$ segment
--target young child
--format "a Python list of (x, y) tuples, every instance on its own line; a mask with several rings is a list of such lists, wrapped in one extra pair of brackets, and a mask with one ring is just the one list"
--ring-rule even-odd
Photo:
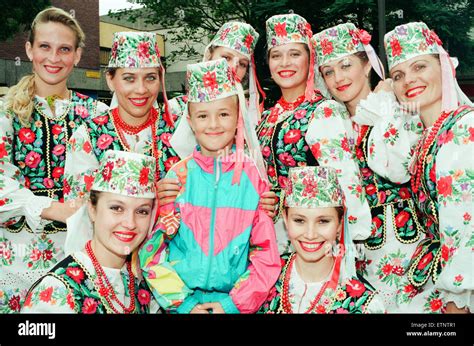
[(316, 167), (306, 166), (289, 170), (289, 183), (285, 191), (285, 208), (283, 216), (288, 235), (295, 252), (282, 255), (283, 269), (274, 289), (260, 311), (266, 313), (351, 313), (384, 312), (384, 307), (372, 286), (355, 274), (355, 252), (350, 235), (345, 227), (347, 223), (342, 191), (338, 182), (336, 171), (329, 167), (320, 166)]
[(245, 102), (242, 89), (224, 58), (188, 66), (187, 76), (188, 86), (188, 120), (198, 143), (192, 155), (176, 164), (168, 173), (166, 177), (179, 179), (181, 188), (175, 202), (160, 207), (158, 227), (141, 249), (139, 256), (143, 274), (161, 307), (170, 312), (185, 313), (254, 313), (259, 309), (280, 274), (280, 262), (272, 220), (259, 207), (260, 195), (269, 189), (254, 161), (243, 153), (244, 131), (248, 131)]

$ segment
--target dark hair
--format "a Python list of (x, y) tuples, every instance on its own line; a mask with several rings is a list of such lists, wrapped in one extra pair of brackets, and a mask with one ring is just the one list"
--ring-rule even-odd
[(117, 68), (106, 68), (105, 72), (110, 75), (112, 79), (114, 78), (117, 70)]
[(342, 221), (344, 214), (344, 208), (342, 207), (335, 207), (336, 210), (338, 215), (339, 220)]
[(91, 190), (90, 193), (90, 201), (92, 205), (92, 206), (96, 207), (98, 202), (99, 197), (101, 193), (100, 191), (95, 190)]

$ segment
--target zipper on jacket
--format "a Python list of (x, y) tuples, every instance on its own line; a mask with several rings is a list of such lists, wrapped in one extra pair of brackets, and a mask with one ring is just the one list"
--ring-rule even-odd
[(214, 250), (214, 230), (215, 226), (216, 208), (216, 201), (217, 189), (220, 177), (220, 168), (219, 164), (218, 159), (214, 159), (214, 172), (215, 176), (213, 193), (211, 207), (211, 221), (209, 231), (209, 248), (208, 265), (205, 286), (204, 284), (204, 289), (207, 289), (210, 277), (211, 270), (211, 266), (212, 258)]

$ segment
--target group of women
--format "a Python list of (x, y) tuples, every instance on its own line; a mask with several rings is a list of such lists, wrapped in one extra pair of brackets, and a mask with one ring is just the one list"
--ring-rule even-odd
[[(460, 89), (455, 78), (456, 61), (448, 55), (436, 33), (421, 21), (401, 25), (384, 35), (390, 78), (386, 78), (384, 68), (370, 44), (370, 34), (348, 22), (313, 34), (308, 22), (296, 13), (270, 17), (266, 24), (267, 59), (272, 79), (280, 88), (282, 97), (270, 108), (260, 112), (264, 95), (256, 77), (253, 51), (259, 35), (248, 23), (228, 22), (220, 29), (204, 52), (204, 61), (225, 58), (239, 80), (248, 85), (248, 113), (258, 136), (245, 139), (257, 148), (264, 162), (270, 191), (261, 194), (260, 205), (273, 218), (278, 246), (285, 263), (276, 287), (285, 280), (289, 252), (295, 250), (285, 226), (285, 193), (291, 184), (290, 170), (297, 167), (320, 166), (335, 170), (344, 199), (346, 239), (352, 239), (344, 254), (353, 257), (356, 272), (379, 297), (381, 309), (371, 311), (424, 313), (469, 312), (474, 308), (472, 266), (474, 262), (473, 201), (474, 158), (473, 105)], [(116, 33), (105, 78), (114, 96), (110, 107), (67, 88), (67, 80), (82, 54), (85, 37), (77, 21), (60, 9), (49, 8), (36, 15), (25, 50), (33, 65), (33, 74), (25, 77), (8, 92), (0, 118), (0, 311), (4, 313), (24, 311), (57, 311), (130, 313), (156, 311), (151, 294), (142, 279), (136, 253), (153, 224), (157, 207), (173, 201), (180, 188), (176, 179), (162, 179), (172, 166), (191, 153), (196, 143), (187, 120), (187, 96), (167, 100), (164, 88), (165, 74), (153, 33)], [(370, 82), (373, 71), (382, 79), (376, 87)], [(155, 103), (161, 88), (165, 105)], [(358, 297), (357, 286), (346, 291)], [(265, 303), (262, 312), (271, 310), (272, 303)], [(307, 287), (289, 284), (290, 291)], [(320, 296), (309, 298), (315, 307)]]

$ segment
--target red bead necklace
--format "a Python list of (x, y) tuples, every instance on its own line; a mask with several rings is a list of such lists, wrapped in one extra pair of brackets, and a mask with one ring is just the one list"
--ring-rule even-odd
[(143, 123), (137, 126), (133, 126), (126, 123), (120, 116), (119, 111), (119, 107), (112, 109), (112, 114), (114, 122), (116, 127), (130, 135), (134, 135), (140, 132), (155, 122), (157, 118), (158, 114), (157, 110), (153, 106), (151, 109), (147, 120)]
[[(289, 259), (289, 263), (286, 270), (281, 294), (282, 305), (284, 312), (289, 314), (293, 314), (292, 306), (289, 300), (289, 283), (293, 265), (296, 258), (296, 254), (293, 254), (291, 258)], [(325, 291), (328, 286), (330, 281), (326, 281), (318, 293), (315, 298), (311, 303), (309, 308), (304, 312), (307, 314), (314, 310), (317, 304), (320, 300)]]
[(156, 129), (159, 112), (153, 107), (151, 108), (150, 113), (148, 120), (144, 123), (138, 126), (132, 126), (125, 123), (120, 116), (118, 107), (111, 111), (114, 123), (120, 140), (127, 150), (132, 151), (123, 133), (124, 132), (128, 134), (133, 135), (138, 133), (142, 131), (147, 127), (151, 127), (152, 144), (152, 155), (155, 159), (156, 163), (156, 177), (160, 178), (160, 169), (159, 161), (160, 157), (158, 149), (157, 129)]
[(412, 172), (411, 186), (414, 193), (417, 193), (420, 187), (423, 174), (423, 168), (425, 161), (427, 155), (429, 150), (437, 136), (440, 128), (446, 119), (451, 114), (448, 112), (443, 112), (436, 121), (431, 128), (429, 133), (425, 140), (420, 139), (414, 152), (415, 162), (414, 168)]
[(296, 109), (305, 99), (305, 95), (301, 95), (301, 96), (297, 98), (294, 102), (288, 102), (284, 99), (283, 95), (277, 102), (285, 111), (290, 111)]
[(117, 297), (113, 287), (110, 283), (102, 267), (93, 252), (91, 245), (91, 240), (89, 240), (85, 247), (86, 252), (91, 260), (97, 275), (98, 280), (100, 288), (99, 291), (100, 295), (104, 297), (107, 302), (109, 306), (114, 312), (118, 314), (122, 313), (115, 308), (111, 300), (115, 301), (122, 309), (124, 313), (132, 313), (135, 309), (135, 280), (132, 271), (131, 265), (131, 261), (127, 261), (127, 269), (129, 276), (130, 306), (126, 307)]

